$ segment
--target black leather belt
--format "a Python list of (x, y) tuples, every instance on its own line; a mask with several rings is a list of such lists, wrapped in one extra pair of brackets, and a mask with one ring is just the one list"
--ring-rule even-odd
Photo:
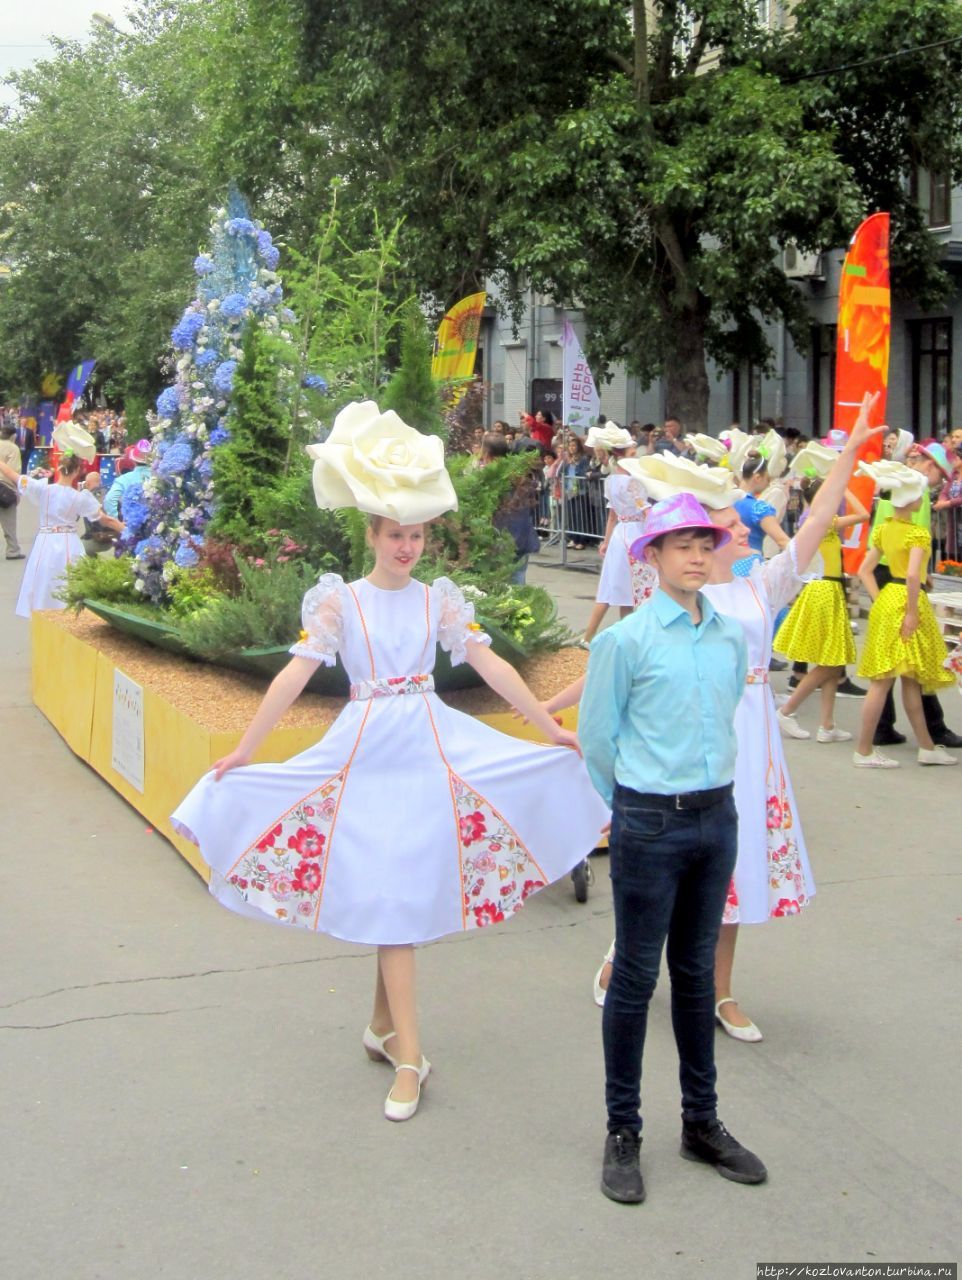
[(634, 800), (642, 802), (649, 807), (677, 811), (706, 809), (722, 802), (733, 794), (733, 782), (720, 787), (672, 795), (664, 795), (656, 793), (642, 793), (631, 791), (630, 793)]

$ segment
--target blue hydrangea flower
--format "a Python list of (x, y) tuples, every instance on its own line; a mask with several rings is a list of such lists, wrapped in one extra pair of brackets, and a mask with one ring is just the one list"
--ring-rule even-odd
[(272, 245), (260, 252), (261, 258), (268, 270), (275, 271), (279, 263), (280, 255), (279, 251), (276, 246)]
[(321, 375), (309, 373), (302, 378), (302, 385), (306, 388), (317, 390), (323, 394), (327, 392), (328, 388), (328, 383)]
[(224, 395), (228, 394), (232, 391), (234, 373), (238, 362), (229, 359), (219, 364), (213, 375), (213, 388)]
[(257, 231), (255, 224), (249, 219), (241, 217), (229, 219), (224, 227), (229, 235), (254, 235)]
[(269, 291), (261, 286), (256, 286), (252, 288), (250, 295), (250, 303), (253, 307), (263, 309), (270, 305), (271, 300), (271, 296)]
[(244, 315), (248, 305), (247, 299), (243, 294), (235, 292), (227, 295), (222, 301), (220, 307), (220, 314), (229, 319), (237, 319)]
[(208, 443), (214, 447), (227, 442), (231, 437), (230, 431), (219, 425), (210, 432), (208, 439)]
[(204, 457), (197, 463), (196, 470), (199, 479), (206, 485), (211, 480), (213, 473), (213, 464), (210, 457)]
[(174, 556), (174, 561), (180, 568), (188, 568), (192, 567), (198, 563), (199, 557), (197, 552), (190, 542), (182, 541), (178, 546)]
[(158, 414), (163, 418), (173, 418), (179, 410), (179, 398), (176, 388), (172, 386), (164, 389), (157, 398), (156, 405)]
[(196, 364), (199, 368), (203, 368), (215, 363), (219, 360), (219, 354), (214, 350), (210, 349), (206, 349), (197, 356), (196, 360)]
[(170, 442), (157, 463), (156, 470), (159, 475), (169, 478), (182, 473), (189, 469), (193, 461), (193, 449), (191, 443), (182, 437)]
[(211, 274), (215, 269), (215, 263), (208, 254), (202, 253), (195, 258), (193, 265), (196, 274), (201, 277)]
[(257, 241), (258, 251), (263, 254), (267, 250), (273, 245), (272, 236), (267, 230), (261, 229), (257, 235)]
[(188, 309), (173, 330), (171, 336), (174, 347), (179, 350), (188, 350), (193, 346), (197, 336), (205, 321), (204, 316), (199, 312)]

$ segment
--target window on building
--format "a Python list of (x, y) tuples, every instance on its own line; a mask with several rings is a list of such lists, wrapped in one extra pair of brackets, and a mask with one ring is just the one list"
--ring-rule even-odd
[(756, 12), (759, 25), (767, 30), (771, 24), (771, 0), (756, 0)]
[(952, 342), (952, 320), (947, 318), (909, 322), (912, 356), (912, 429), (918, 438), (941, 437), (948, 431), (951, 419)]
[(749, 430), (762, 416), (761, 404), (763, 375), (761, 370), (750, 363), (745, 363), (731, 373), (732, 398), (732, 410), (731, 421), (740, 425), (742, 429)]
[(836, 373), (837, 339), (837, 324), (813, 326), (811, 343), (812, 357), (811, 363), (812, 377), (812, 438), (821, 438), (832, 428), (834, 417), (834, 393)]
[(929, 228), (939, 228), (951, 225), (951, 180), (950, 175), (913, 166), (910, 172), (909, 181), (910, 194), (921, 210)]

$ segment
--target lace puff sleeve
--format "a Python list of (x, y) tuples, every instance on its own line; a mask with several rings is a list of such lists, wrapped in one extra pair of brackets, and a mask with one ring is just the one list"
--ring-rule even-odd
[(759, 576), (772, 609), (776, 614), (792, 602), (806, 583), (822, 578), (824, 570), (821, 556), (817, 551), (804, 573), (798, 571), (796, 544), (793, 538), (788, 546), (774, 557), (753, 569), (752, 576)]
[(343, 636), (343, 607), (342, 596), (343, 580), (339, 574), (328, 573), (322, 576), (316, 585), (305, 594), (302, 605), (302, 620), (303, 630), (298, 642), (288, 650), (294, 657), (302, 657), (331, 666), (335, 665), (337, 652), (341, 645)]
[(438, 641), (443, 649), (450, 654), (452, 667), (466, 661), (466, 643), (470, 641), (486, 645), (491, 645), (491, 639), (474, 620), (474, 605), (468, 602), (460, 588), (450, 579), (443, 577), (435, 580), (431, 588), (438, 600), (440, 608), (438, 630)]

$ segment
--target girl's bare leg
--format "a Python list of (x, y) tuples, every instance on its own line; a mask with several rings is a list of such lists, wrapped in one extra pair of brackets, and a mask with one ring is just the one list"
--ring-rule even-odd
[(584, 635), (584, 642), (590, 643), (604, 619), (609, 607), (605, 602), (597, 601), (593, 606)]
[(845, 668), (816, 668), (824, 673), (820, 696), (821, 710), (821, 726), (827, 730), (834, 728), (834, 708), (837, 690)]
[(619, 610), (621, 619), (628, 617), (634, 610), (634, 606), (619, 606)]
[(873, 753), (873, 739), (884, 705), (886, 697), (894, 682), (891, 678), (870, 681), (869, 688), (863, 702), (862, 716), (857, 747), (859, 754), (867, 756)]
[(932, 751), (934, 744), (926, 725), (921, 697), (921, 688), (918, 682), (904, 675), (901, 679), (901, 689), (903, 705), (920, 748)]
[(794, 715), (797, 710), (821, 683), (825, 676), (826, 668), (816, 666), (804, 675), (785, 703), (780, 708), (784, 715)]
[[(720, 931), (715, 956), (715, 994), (716, 1002), (731, 996), (731, 986), (734, 957), (738, 933), (738, 924), (722, 924)], [(722, 1012), (725, 1020), (735, 1027), (746, 1027), (752, 1025), (751, 1020), (741, 1011), (737, 1002), (725, 1003)]]
[[(380, 952), (379, 950), (377, 964), (377, 974), (374, 1004), (370, 1025), (373, 1032), (379, 1036), (384, 1036), (393, 1029), (390, 1010), (381, 970)], [(396, 1045), (396, 1037), (391, 1036), (389, 1047), (386, 1042), (387, 1051), (393, 1056)]]
[[(383, 946), (378, 948), (379, 973), (389, 1011), (388, 1025), (393, 1026), (395, 1034), (386, 1046), (396, 1062), (419, 1066), (422, 1058), (417, 1024), (414, 946), (409, 945)], [(397, 1074), (391, 1096), (398, 1102), (414, 1101), (418, 1094), (418, 1075), (413, 1071), (402, 1071)]]

